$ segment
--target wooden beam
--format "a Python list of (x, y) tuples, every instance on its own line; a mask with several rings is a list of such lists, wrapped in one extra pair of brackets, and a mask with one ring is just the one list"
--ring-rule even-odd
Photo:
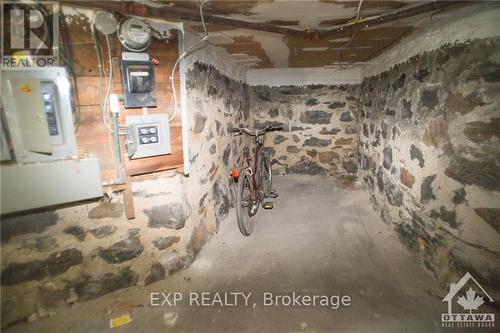
[(333, 29), (316, 31), (316, 38), (322, 39), (334, 35), (360, 29), (364, 29), (375, 26), (380, 25), (399, 20), (440, 10), (447, 9), (453, 6), (469, 4), (476, 2), (474, 1), (455, 1), (444, 0), (440, 1), (430, 2), (422, 5), (409, 8), (405, 8), (388, 13), (361, 20), (354, 24), (352, 20), (340, 25)]
[[(286, 28), (267, 23), (255, 23), (238, 20), (230, 18), (211, 15), (205, 15), (204, 19), (206, 23), (213, 24), (224, 25), (240, 29), (245, 29), (269, 32), (292, 36), (297, 36), (308, 39), (320, 39), (330, 37), (334, 35), (356, 30), (363, 29), (411, 17), (449, 8), (453, 6), (471, 4), (477, 1), (457, 1), (439, 0), (408, 8), (404, 8), (385, 14), (373, 16), (355, 23), (352, 18), (332, 29), (323, 30), (319, 29), (305, 31)], [(127, 6), (119, 6), (120, 2), (104, 1), (88, 1), (62, 0), (61, 3), (78, 7), (82, 7), (107, 10), (119, 12), (123, 15), (137, 15), (138, 9), (135, 7), (141, 5), (133, 2), (127, 2)], [(148, 16), (153, 18), (183, 20), (201, 22), (199, 12), (183, 8), (166, 7), (150, 7)]]
[(127, 175), (126, 180), (126, 185), (123, 194), (125, 209), (127, 219), (135, 219), (135, 210), (133, 198), (133, 195), (131, 187), (131, 177)]
[[(262, 31), (281, 34), (299, 36), (306, 38), (310, 37), (312, 33), (304, 31), (280, 27), (272, 24), (264, 23), (253, 23), (229, 18), (210, 15), (204, 15), (204, 19), (206, 23), (224, 25), (240, 29), (245, 29)], [(77, 7), (85, 8), (100, 9), (112, 12), (119, 12), (125, 16), (131, 15), (144, 16), (136, 14), (138, 11), (135, 7), (140, 4), (128, 1), (126, 6), (119, 7), (120, 2), (104, 1), (88, 1), (62, 0), (60, 3)], [(149, 7), (148, 17), (167, 20), (169, 19), (201, 22), (201, 18), (199, 12), (183, 8), (179, 8), (164, 6), (166, 7)]]
[[(204, 22), (211, 24), (215, 24), (228, 26), (240, 29), (244, 29), (262, 31), (273, 33), (296, 36), (300, 36), (306, 38), (310, 37), (310, 32), (282, 27), (267, 23), (256, 23), (243, 21), (230, 18), (211, 15), (204, 15)], [(198, 22), (202, 22), (199, 13), (183, 9), (168, 7), (163, 8), (155, 8), (150, 11), (158, 16), (168, 18), (175, 18), (181, 20), (186, 20)]]

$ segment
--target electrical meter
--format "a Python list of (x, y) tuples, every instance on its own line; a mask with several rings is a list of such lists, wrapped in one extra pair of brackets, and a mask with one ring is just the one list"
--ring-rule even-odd
[(149, 45), (151, 41), (151, 37), (152, 33), (148, 25), (143, 20), (136, 18), (129, 18), (121, 22), (118, 31), (118, 36), (121, 43), (127, 50), (135, 52), (140, 52), (145, 50)]

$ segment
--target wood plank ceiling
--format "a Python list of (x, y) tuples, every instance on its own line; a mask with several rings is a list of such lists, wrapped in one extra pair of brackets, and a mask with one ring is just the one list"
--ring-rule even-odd
[[(353, 23), (356, 18), (359, 1), (319, 0), (288, 1), (270, 0), (238, 1), (210, 0), (204, 6), (204, 15), (209, 18), (208, 22), (215, 22), (211, 18), (235, 20), (261, 26), (264, 31), (269, 27), (274, 27), (288, 29), (282, 34), (276, 34), (271, 32), (245, 29), (243, 24), (239, 29), (236, 24), (227, 25), (222, 22), (216, 24), (208, 23), (207, 27), (213, 43), (225, 48), (237, 60), (251, 68), (294, 67), (311, 67), (334, 66), (340, 63), (356, 63), (368, 61), (392, 45), (413, 29), (409, 23), (396, 22), (366, 28), (362, 26), (344, 32), (326, 33), (347, 23)], [(362, 4), (360, 14), (360, 21), (376, 16), (425, 4), (430, 1), (365, 0)], [(179, 9), (197, 16), (199, 0), (154, 0), (155, 5), (166, 6), (174, 10)], [(200, 23), (189, 25), (190, 29), (199, 33), (203, 31)]]
[[(367, 62), (394, 44), (405, 35), (412, 31), (415, 24), (425, 16), (450, 7), (463, 5), (472, 2), (464, 1), (430, 0), (362, 0), (358, 18), (359, 0), (252, 0), (246, 1), (224, 0), (207, 0), (203, 7), (204, 16), (211, 43), (226, 49), (234, 60), (249, 68), (306, 67), (335, 66)], [(89, 1), (61, 0), (64, 2), (111, 10), (119, 5), (122, 15), (131, 14), (157, 18), (181, 20), (186, 23), (187, 30), (200, 34), (204, 33), (200, 21), (199, 0), (140, 0), (119, 2), (107, 1)]]

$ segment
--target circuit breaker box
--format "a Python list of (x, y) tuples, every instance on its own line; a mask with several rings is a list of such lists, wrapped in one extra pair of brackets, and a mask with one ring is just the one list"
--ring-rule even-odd
[(154, 72), (154, 68), (149, 56), (147, 53), (123, 52), (121, 65), (122, 69), (122, 80), (124, 95), (124, 100), (125, 108), (135, 108), (156, 106), (156, 88)]
[(1, 71), (1, 93), (3, 112), (1, 133), (2, 141), (1, 160), (4, 161), (0, 169), (1, 193), (0, 213), (5, 214), (103, 196), (98, 159), (89, 155), (84, 157), (78, 156), (73, 119), (73, 107), (71, 99), (71, 85), (65, 68), (51, 67), (44, 68)]
[(73, 122), (73, 107), (71, 101), (71, 86), (65, 68), (52, 67), (27, 70), (2, 70), (2, 102), (4, 106), (6, 123), (2, 124), (7, 127), (15, 159), (18, 163), (26, 163), (59, 159), (69, 156), (77, 155), (77, 150)]
[(133, 159), (162, 155), (171, 153), (171, 148), (169, 128), (168, 115), (166, 114), (150, 114), (152, 115), (127, 116), (126, 121), (127, 128), (126, 135), (126, 144), (129, 157)]

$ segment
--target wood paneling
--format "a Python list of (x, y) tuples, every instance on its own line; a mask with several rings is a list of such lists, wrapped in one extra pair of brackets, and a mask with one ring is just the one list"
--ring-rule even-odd
[[(67, 26), (69, 39), (68, 47), (70, 52), (69, 57), (73, 65), (76, 78), (78, 101), (80, 108), (80, 125), (76, 135), (80, 153), (94, 154), (100, 161), (101, 174), (104, 181), (113, 180), (116, 176), (112, 135), (104, 126), (99, 106), (99, 80), (95, 48), (90, 35), (90, 29), (88, 20), (74, 20)], [(155, 76), (157, 88), (157, 107), (148, 109), (149, 114), (163, 113), (172, 114), (174, 110), (170, 78), (173, 65), (179, 55), (177, 41), (166, 43), (153, 39), (152, 43), (147, 52), (160, 62), (155, 68)], [(121, 137), (123, 157), (128, 175), (134, 175), (170, 169), (183, 169), (183, 154), (181, 116), (179, 109), (174, 119), (171, 123), (170, 136), (172, 148), (172, 154), (148, 158), (129, 160), (124, 143), (125, 137)], [(113, 83), (113, 93), (122, 94), (121, 73), (120, 68), (121, 46), (113, 34), (111, 40), (114, 76)], [(120, 123), (125, 124), (126, 115), (133, 115), (142, 114), (142, 109), (123, 109), (120, 118)], [(104, 52), (105, 68), (108, 73), (108, 65), (105, 40), (101, 35), (100, 40)], [(177, 68), (175, 81), (178, 100), (178, 105), (180, 106), (179, 72)]]

